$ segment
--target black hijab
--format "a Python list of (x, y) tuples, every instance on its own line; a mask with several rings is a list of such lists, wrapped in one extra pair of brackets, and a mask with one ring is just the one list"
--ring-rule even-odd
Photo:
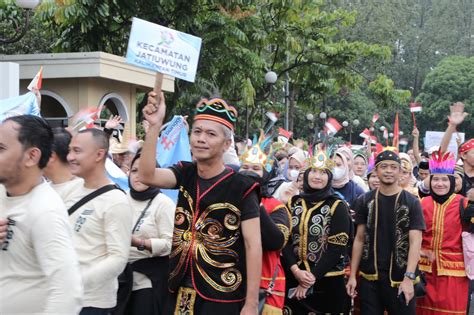
[(329, 170), (324, 170), (328, 175), (328, 182), (326, 186), (322, 189), (315, 189), (310, 187), (308, 178), (311, 168), (309, 168), (304, 172), (303, 185), (303, 193), (299, 194), (307, 201), (312, 202), (317, 202), (331, 198), (336, 198), (340, 199), (332, 187), (331, 184), (333, 176)]
[[(139, 201), (143, 201), (148, 200), (153, 198), (160, 193), (160, 189), (156, 187), (149, 186), (146, 190), (140, 192), (135, 190), (132, 186), (131, 182), (130, 181), (130, 177), (129, 175), (128, 182), (130, 190), (130, 194), (132, 198)], [(130, 165), (130, 171), (133, 167), (134, 162), (141, 157), (141, 151), (139, 150), (133, 159)], [(159, 167), (158, 162), (155, 166)]]
[[(454, 176), (447, 175), (449, 179), (450, 183), (450, 187), (448, 193), (442, 196), (438, 195), (434, 192), (432, 188), (430, 188), (430, 194), (435, 202), (441, 204), (442, 204), (448, 200), (450, 196), (454, 193), (455, 187), (455, 180)], [(430, 175), (430, 187), (432, 187), (432, 180), (434, 175)]]

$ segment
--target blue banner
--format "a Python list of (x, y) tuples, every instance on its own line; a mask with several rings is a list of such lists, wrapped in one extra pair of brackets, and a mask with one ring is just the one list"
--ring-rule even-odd
[(111, 158), (107, 157), (105, 165), (106, 171), (108, 178), (125, 191), (127, 191), (130, 189), (128, 183), (128, 178), (127, 174), (122, 171), (112, 160)]
[[(180, 161), (191, 161), (191, 153), (188, 134), (183, 116), (174, 116), (167, 126), (162, 132), (158, 142), (156, 151), (157, 161), (161, 168), (168, 167)], [(167, 189), (161, 191), (171, 198), (175, 203), (177, 200), (178, 190), (165, 190)]]
[(40, 108), (36, 96), (32, 91), (27, 93), (16, 97), (0, 100), (0, 122), (10, 117), (22, 115), (33, 115), (40, 116)]

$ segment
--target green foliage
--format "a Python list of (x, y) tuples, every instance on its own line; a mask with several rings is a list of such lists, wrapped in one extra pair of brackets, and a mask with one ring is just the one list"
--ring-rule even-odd
[(474, 57), (469, 58), (458, 56), (443, 59), (427, 76), (424, 82), (421, 93), (416, 100), (422, 103), (423, 107), (423, 111), (419, 118), (420, 122), (426, 126), (423, 130), (445, 130), (447, 125), (445, 119), (449, 114), (449, 105), (455, 102), (463, 102), (466, 106), (466, 112), (470, 113), (458, 131), (467, 132), (467, 138), (474, 138), (474, 119), (473, 115), (474, 111)]
[[(42, 28), (42, 23), (34, 16), (30, 16), (30, 21), (29, 26), (24, 37), (16, 43), (0, 45), (0, 54), (13, 54), (18, 53), (27, 54), (51, 52), (52, 36)], [(20, 31), (24, 28), (24, 24), (26, 13), (26, 11), (16, 6), (13, 0), (0, 0), (0, 37), (5, 38), (12, 38)]]

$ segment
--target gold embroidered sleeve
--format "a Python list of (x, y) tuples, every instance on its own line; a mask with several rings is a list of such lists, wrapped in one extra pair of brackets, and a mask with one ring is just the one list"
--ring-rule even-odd
[(283, 244), (282, 249), (287, 243), (289, 238), (290, 232), (288, 227), (282, 224), (276, 224), (279, 230), (283, 233), (284, 237), (284, 246)]
[(328, 238), (328, 243), (341, 246), (346, 246), (348, 243), (349, 238), (347, 233), (343, 232), (330, 236)]

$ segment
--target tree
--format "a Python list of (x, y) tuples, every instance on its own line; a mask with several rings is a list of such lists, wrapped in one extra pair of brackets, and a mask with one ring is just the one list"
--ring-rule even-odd
[[(33, 16), (30, 20), (29, 26), (23, 38), (15, 43), (0, 45), (0, 54), (22, 54), (43, 53), (50, 52), (52, 48), (52, 37), (42, 26), (42, 24), (37, 17)], [(22, 29), (26, 12), (25, 10), (19, 8), (15, 5), (13, 0), (4, 0), (0, 2), (0, 37), (5, 38), (12, 38), (18, 30)]]
[(457, 101), (464, 102), (466, 106), (466, 112), (470, 113), (461, 127), (459, 131), (465, 132), (468, 139), (474, 137), (474, 70), (474, 57), (469, 58), (458, 56), (443, 59), (427, 76), (422, 87), (421, 94), (415, 99), (423, 105), (423, 111), (418, 120), (425, 126), (422, 130), (445, 130), (447, 121), (446, 118), (449, 114), (449, 105)]
[[(282, 0), (238, 1), (173, 1), (169, 0), (153, 1), (107, 0), (103, 1), (81, 0), (44, 0), (39, 9), (39, 16), (58, 40), (55, 47), (59, 51), (80, 51), (101, 50), (121, 55), (125, 52), (131, 17), (135, 16), (188, 33), (201, 37), (203, 42), (196, 84), (176, 80), (175, 93), (169, 101), (171, 108), (186, 109), (202, 95), (203, 90), (216, 91), (239, 107), (241, 116), (247, 108), (251, 117), (261, 117), (255, 113), (270, 103), (260, 101), (268, 95), (268, 87), (263, 79), (267, 69), (275, 70), (281, 79), (288, 72), (291, 88), (291, 105), (312, 106), (331, 93), (336, 93), (341, 89), (354, 89), (364, 80), (353, 68), (359, 60), (383, 60), (391, 55), (386, 48), (356, 40), (347, 41), (340, 32), (353, 24), (356, 15), (341, 9), (330, 10), (320, 1), (288, 1)], [(283, 80), (279, 80), (273, 90), (274, 105), (279, 98)]]

